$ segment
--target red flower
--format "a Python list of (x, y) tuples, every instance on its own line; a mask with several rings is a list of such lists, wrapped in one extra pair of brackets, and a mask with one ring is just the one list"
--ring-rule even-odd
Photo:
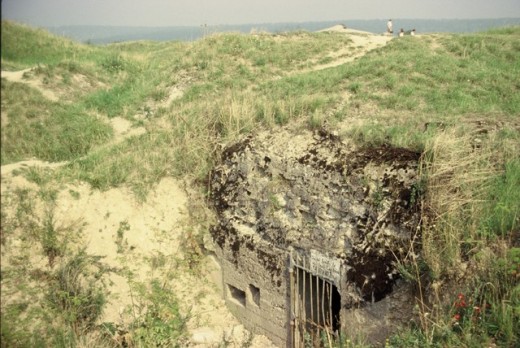
[(454, 320), (459, 321), (461, 317), (460, 314), (458, 314), (458, 313), (454, 315), (453, 319), (456, 319)]
[(455, 304), (456, 307), (461, 308), (465, 308), (466, 306), (466, 305), (465, 301), (457, 301)]
[(457, 297), (457, 299), (454, 304), (455, 307), (458, 308), (465, 308), (467, 305), (465, 301), (465, 296), (461, 293), (459, 293)]

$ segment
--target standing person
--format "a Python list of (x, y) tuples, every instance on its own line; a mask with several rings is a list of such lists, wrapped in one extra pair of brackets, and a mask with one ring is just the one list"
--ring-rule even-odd
[(399, 33), (399, 37), (403, 37), (404, 35), (404, 30), (405, 29), (401, 28)]
[(387, 32), (391, 34), (393, 34), (393, 26), (392, 19), (389, 19), (387, 23)]

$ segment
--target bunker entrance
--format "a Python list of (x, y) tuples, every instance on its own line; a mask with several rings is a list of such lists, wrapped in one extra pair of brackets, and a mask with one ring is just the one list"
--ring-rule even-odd
[(319, 347), (328, 346), (337, 336), (341, 326), (340, 319), (341, 299), (337, 287), (331, 282), (318, 276), (314, 275), (302, 267), (296, 266), (293, 269), (291, 282), (292, 284), (291, 299), (294, 316), (293, 321), (292, 346), (296, 348), (303, 347)]

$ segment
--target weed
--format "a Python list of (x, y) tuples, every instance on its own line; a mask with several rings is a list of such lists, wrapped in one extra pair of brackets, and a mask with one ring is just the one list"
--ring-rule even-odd
[(43, 201), (51, 205), (55, 205), (57, 200), (58, 192), (56, 188), (45, 186), (39, 190), (38, 195), (42, 200)]
[(81, 194), (77, 191), (70, 189), (69, 188), (69, 192), (70, 196), (76, 200), (79, 200), (81, 196)]
[(36, 166), (32, 166), (22, 170), (22, 172), (25, 178), (31, 182), (33, 182), (40, 186), (46, 185), (47, 184), (51, 181), (52, 175), (51, 170)]
[(161, 347), (181, 347), (186, 337), (186, 324), (187, 318), (181, 315), (178, 304), (175, 298), (168, 288), (161, 284), (157, 279), (151, 281), (149, 293), (144, 286), (139, 287), (140, 298), (144, 300), (140, 307), (144, 312), (141, 316), (137, 317), (132, 326), (133, 338), (134, 342), (139, 346), (150, 347), (150, 346)]
[(84, 249), (78, 252), (60, 266), (56, 271), (54, 278), (51, 283), (47, 297), (53, 309), (63, 314), (67, 324), (71, 326), (74, 332), (78, 334), (85, 330), (92, 329), (102, 313), (106, 300), (102, 279), (103, 275), (110, 271), (105, 265), (100, 262), (101, 257), (88, 255)]
[(411, 188), (410, 202), (410, 206), (413, 207), (420, 203), (422, 200), (422, 198), (426, 192), (426, 181), (424, 177), (423, 177), (413, 184)]
[(360, 92), (362, 86), (361, 83), (357, 82), (352, 82), (348, 87), (348, 88), (351, 92), (356, 94)]
[(20, 320), (26, 313), (27, 307), (22, 303), (16, 303), (2, 308), (0, 326), (1, 324), (1, 347), (45, 347), (46, 345), (45, 339), (37, 332), (34, 334), (26, 329), (17, 325), (28, 326), (26, 322)]
[[(22, 232), (21, 240), (25, 240), (35, 238), (38, 234), (39, 224), (39, 220), (36, 214), (35, 193), (29, 189), (16, 188), (12, 194), (7, 196), (8, 197), (2, 196), (2, 209), (3, 213), (6, 218), (2, 220), (2, 229), (7, 235), (7, 232), (13, 232), (18, 229)], [(14, 215), (11, 219), (6, 211), (7, 206), (14, 207)]]
[(354, 335), (350, 336), (343, 333), (340, 333), (337, 335), (326, 334), (323, 330), (318, 340), (322, 342), (311, 342), (310, 336), (305, 337), (306, 346), (310, 346), (320, 344), (320, 346), (332, 348), (367, 348), (371, 346), (366, 342), (366, 338), (361, 335)]
[(150, 258), (149, 260), (152, 271), (156, 269), (161, 268), (165, 266), (167, 262), (167, 257), (162, 253), (158, 251), (158, 252), (153, 254)]
[(188, 228), (183, 235), (181, 241), (181, 246), (184, 251), (185, 255), (184, 260), (189, 269), (196, 272), (199, 271), (198, 265), (199, 266), (204, 255), (202, 245), (203, 245), (202, 236), (201, 234), (196, 234), (193, 228)]
[(114, 55), (104, 59), (101, 64), (102, 67), (111, 73), (118, 73), (124, 70), (127, 64), (124, 59), (121, 55)]
[(384, 195), (383, 187), (378, 184), (377, 183), (375, 189), (371, 190), (371, 197), (373, 206), (377, 209), (381, 209), (383, 207)]
[(481, 227), (480, 231), (486, 236), (492, 236), (496, 235), (508, 238), (508, 234), (512, 231), (518, 230), (520, 213), (520, 190), (517, 189), (520, 187), (520, 160), (514, 160), (506, 163), (505, 167), (504, 174), (495, 179), (490, 190), (490, 195), (486, 209), (487, 211), (481, 220)]
[(314, 130), (322, 128), (325, 121), (325, 116), (322, 112), (318, 111), (314, 111), (309, 117), (308, 124), (310, 129)]
[(127, 220), (125, 220), (120, 222), (119, 227), (116, 233), (116, 237), (117, 253), (122, 253), (125, 249), (128, 243), (127, 242), (124, 238), (124, 233), (130, 230), (130, 226)]
[(157, 88), (152, 92), (151, 96), (154, 101), (158, 102), (163, 100), (167, 98), (167, 91), (163, 88)]
[(120, 85), (117, 85), (108, 90), (101, 90), (89, 96), (86, 102), (86, 106), (99, 112), (105, 112), (110, 117), (114, 117), (123, 113), (123, 109), (130, 101), (133, 96), (132, 93), (132, 86), (129, 84), (124, 84)]
[(53, 268), (55, 263), (55, 258), (63, 256), (65, 247), (66, 239), (62, 241), (59, 240), (58, 232), (56, 229), (55, 223), (54, 216), (52, 211), (48, 211), (45, 218), (42, 232), (41, 241), (42, 247), (44, 252), (48, 258), (48, 263), (50, 268)]
[(282, 206), (277, 195), (273, 193), (269, 195), (269, 201), (273, 211), (276, 211), (282, 208)]

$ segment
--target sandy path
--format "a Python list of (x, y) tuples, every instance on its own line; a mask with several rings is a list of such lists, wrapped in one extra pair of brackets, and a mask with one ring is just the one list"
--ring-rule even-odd
[(52, 101), (58, 101), (59, 99), (58, 95), (51, 90), (45, 87), (45, 86), (41, 79), (35, 78), (24, 78), (25, 74), (30, 72), (35, 68), (29, 68), (24, 70), (16, 71), (1, 71), (1, 78), (5, 78), (9, 81), (14, 82), (25, 83), (30, 86), (40, 91), (43, 95), (43, 96)]
[(363, 56), (368, 52), (386, 45), (392, 38), (392, 36), (384, 35), (378, 35), (367, 32), (344, 28), (343, 26), (339, 25), (326, 29), (320, 31), (324, 32), (338, 32), (346, 35), (354, 42), (349, 46), (343, 48), (336, 52), (332, 52), (329, 56), (334, 60), (331, 62), (326, 64), (318, 65), (308, 71), (316, 71), (338, 66), (344, 64), (351, 62), (358, 58)]

